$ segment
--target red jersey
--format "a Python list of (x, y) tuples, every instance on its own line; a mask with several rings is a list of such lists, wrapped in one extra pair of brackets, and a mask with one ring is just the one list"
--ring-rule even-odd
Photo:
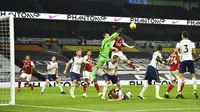
[(119, 37), (120, 38), (115, 39), (113, 47), (117, 48), (119, 52), (120, 50), (121, 52), (121, 50), (123, 43), (123, 38)]
[(170, 71), (175, 71), (179, 69), (179, 61), (180, 63), (179, 59), (178, 55), (177, 55), (174, 53), (172, 53), (169, 58), (170, 66)]
[[(30, 59), (29, 61), (24, 60), (23, 62), (24, 68), (24, 73), (28, 74), (32, 74), (32, 70), (31, 65), (32, 67), (33, 63)], [(27, 66), (29, 67), (26, 67)]]
[[(84, 66), (83, 71), (93, 72), (92, 71), (92, 65), (90, 64), (85, 64), (85, 68)], [(88, 63), (92, 63), (92, 58), (90, 56), (86, 55), (84, 57), (84, 62)]]

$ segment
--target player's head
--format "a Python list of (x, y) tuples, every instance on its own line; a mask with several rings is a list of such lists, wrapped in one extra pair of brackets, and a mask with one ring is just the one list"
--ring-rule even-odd
[(157, 46), (157, 51), (162, 51), (162, 46), (160, 45)]
[(80, 57), (82, 56), (82, 51), (77, 51), (76, 54), (79, 58)]
[(91, 56), (92, 54), (92, 53), (89, 49), (87, 52), (87, 55)]
[(103, 37), (106, 38), (110, 37), (109, 33), (105, 33), (104, 32)]
[(189, 32), (187, 31), (183, 31), (181, 34), (182, 39), (187, 39), (189, 36)]
[(27, 54), (25, 57), (25, 60), (30, 60), (30, 55)]
[(112, 57), (112, 63), (117, 63), (119, 60), (119, 56), (115, 55)]
[(56, 56), (52, 56), (52, 59), (51, 59), (54, 63), (56, 60)]
[(117, 95), (114, 88), (113, 88), (109, 90), (109, 93), (108, 93), (111, 99), (114, 98), (118, 97), (117, 96)]

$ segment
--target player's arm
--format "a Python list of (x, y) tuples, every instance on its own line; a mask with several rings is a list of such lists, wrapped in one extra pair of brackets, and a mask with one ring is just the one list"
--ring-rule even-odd
[(71, 63), (72, 64), (73, 63), (73, 59), (72, 59), (67, 63), (66, 62), (66, 67), (65, 68), (64, 73), (65, 75), (67, 71)]
[(122, 31), (124, 29), (122, 28), (120, 29), (116, 32), (114, 33), (109, 37), (103, 40), (106, 41), (112, 41), (116, 39)]
[(157, 54), (156, 61), (157, 61), (164, 64), (166, 62), (162, 60), (162, 57), (160, 53), (158, 56)]
[(33, 62), (31, 60), (31, 68), (34, 69), (35, 69), (35, 66)]
[(134, 48), (136, 46), (130, 46), (123, 41), (125, 40), (122, 40), (123, 47), (124, 46), (130, 48)]
[(121, 101), (122, 99), (122, 95), (119, 95), (117, 99), (108, 99), (108, 101)]
[(111, 75), (108, 71), (108, 67), (106, 63), (108, 62), (104, 63), (103, 68), (102, 66), (102, 71), (107, 74), (110, 75)]
[(117, 76), (118, 69), (118, 65), (116, 65), (115, 70), (115, 76)]
[(192, 46), (192, 50), (194, 59), (192, 60), (196, 61), (200, 60), (200, 57), (198, 56), (197, 56), (195, 44), (193, 42)]
[(115, 41), (114, 39), (110, 45), (110, 48), (113, 50), (117, 51), (119, 50), (115, 47), (114, 46)]

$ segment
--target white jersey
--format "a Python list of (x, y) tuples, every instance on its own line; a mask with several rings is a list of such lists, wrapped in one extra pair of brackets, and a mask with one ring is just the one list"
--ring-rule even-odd
[(103, 68), (106, 68), (108, 72), (112, 74), (113, 75), (114, 75), (116, 70), (118, 66), (118, 63), (113, 64), (111, 61), (111, 60), (107, 61), (106, 61), (103, 66)]
[(180, 43), (177, 43), (176, 48), (178, 48), (180, 51), (180, 60), (183, 61), (189, 60), (193, 60), (192, 49), (196, 47), (195, 46), (194, 42), (191, 42), (191, 41), (187, 39), (185, 40), (180, 41)]
[[(50, 62), (47, 65), (48, 74), (56, 74), (58, 68), (58, 63), (57, 62)], [(52, 69), (49, 69), (49, 68), (56, 67)], [(49, 70), (48, 69), (49, 69)]]
[(149, 65), (154, 66), (152, 67), (157, 68), (158, 62), (158, 61), (156, 60), (158, 56), (160, 59), (161, 61), (162, 59), (162, 55), (160, 51), (157, 51), (153, 53), (152, 59)]
[(71, 72), (73, 72), (77, 74), (80, 74), (81, 66), (84, 61), (83, 57), (77, 58), (79, 57), (73, 57), (70, 61), (72, 64), (70, 71)]

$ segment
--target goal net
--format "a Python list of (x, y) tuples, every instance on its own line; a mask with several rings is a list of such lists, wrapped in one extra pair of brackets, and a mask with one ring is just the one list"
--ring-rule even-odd
[(14, 57), (14, 20), (12, 16), (8, 16), (10, 17), (0, 17), (0, 105), (14, 105), (15, 103), (15, 84), (14, 86), (15, 80), (15, 71), (14, 66), (15, 68)]

